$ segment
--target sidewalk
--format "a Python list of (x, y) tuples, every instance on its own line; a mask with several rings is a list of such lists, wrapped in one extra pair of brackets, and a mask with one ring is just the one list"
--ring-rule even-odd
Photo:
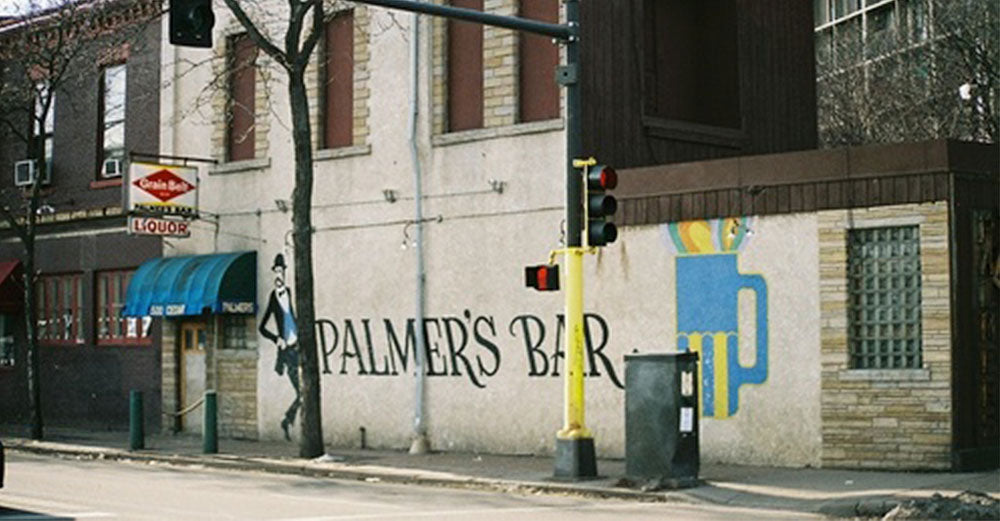
[(1000, 499), (1000, 471), (972, 473), (920, 473), (759, 467), (702, 464), (700, 477), (705, 483), (695, 488), (666, 491), (648, 491), (624, 486), (624, 460), (600, 459), (598, 465), (599, 479), (575, 482), (559, 481), (552, 478), (553, 464), (551, 457), (511, 456), (449, 452), (414, 455), (401, 451), (348, 449), (330, 449), (326, 456), (312, 461), (298, 459), (296, 443), (271, 441), (220, 440), (218, 455), (203, 455), (200, 437), (184, 435), (147, 435), (145, 450), (127, 451), (128, 433), (119, 431), (86, 432), (50, 428), (43, 443), (0, 433), (8, 451), (100, 459), (132, 461), (302, 475), (318, 477), (455, 487), (506, 492), (571, 494), (591, 497), (717, 504), (750, 508), (763, 508), (825, 514), (836, 517), (880, 516), (905, 499), (929, 497), (936, 493), (950, 497), (967, 490), (983, 492)]

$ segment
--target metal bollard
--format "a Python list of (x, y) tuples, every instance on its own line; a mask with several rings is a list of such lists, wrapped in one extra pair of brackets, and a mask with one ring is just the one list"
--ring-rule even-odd
[(203, 442), (203, 453), (208, 454), (218, 454), (217, 412), (217, 393), (213, 390), (205, 391), (204, 400)]
[(130, 450), (137, 450), (144, 449), (144, 422), (143, 395), (141, 391), (135, 390), (130, 390), (130, 427), (129, 446)]

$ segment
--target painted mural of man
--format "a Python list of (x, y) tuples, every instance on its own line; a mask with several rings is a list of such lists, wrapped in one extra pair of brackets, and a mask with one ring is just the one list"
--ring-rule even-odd
[(299, 356), (297, 342), (297, 331), (290, 289), (285, 284), (285, 274), (286, 266), (283, 254), (277, 253), (272, 268), (274, 275), (274, 288), (270, 294), (267, 305), (259, 327), (260, 334), (275, 344), (277, 351), (275, 371), (280, 376), (286, 373), (295, 391), (295, 399), (287, 410), (281, 424), (286, 440), (291, 440), (289, 427), (294, 424), (301, 402), (299, 378)]

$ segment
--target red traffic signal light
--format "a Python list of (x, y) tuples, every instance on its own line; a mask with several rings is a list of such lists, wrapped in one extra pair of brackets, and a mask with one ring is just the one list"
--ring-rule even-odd
[(587, 173), (587, 199), (586, 203), (587, 235), (586, 239), (589, 246), (604, 246), (615, 241), (617, 237), (617, 229), (615, 224), (606, 220), (617, 211), (617, 202), (614, 196), (604, 192), (613, 189), (617, 186), (618, 178), (617, 174), (613, 168), (603, 165), (597, 165), (590, 168)]
[(557, 265), (553, 265), (543, 264), (543, 265), (531, 266), (525, 267), (525, 275), (526, 287), (533, 288), (539, 291), (555, 291), (560, 289), (559, 282), (559, 269)]
[(616, 172), (613, 168), (603, 165), (596, 165), (588, 170), (588, 180), (587, 178), (588, 187), (591, 191), (602, 190), (611, 190), (617, 187), (618, 177)]

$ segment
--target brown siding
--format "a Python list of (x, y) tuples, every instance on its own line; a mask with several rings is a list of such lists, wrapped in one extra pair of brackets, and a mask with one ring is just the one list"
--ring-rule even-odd
[[(520, 32), (519, 83), (519, 107), (520, 121), (527, 122), (557, 118), (559, 114), (559, 87), (555, 81), (555, 70), (559, 62), (559, 50), (549, 37)], [(559, 0), (525, 0), (520, 3), (520, 17), (554, 23), (559, 21)]]
[(327, 23), (325, 46), (326, 58), (325, 62), (324, 117), (324, 148), (330, 148), (349, 146), (353, 144), (353, 72), (354, 67), (353, 34), (354, 17), (352, 11), (346, 11), (339, 14)]
[[(710, 2), (714, 9), (730, 9), (735, 19), (735, 50), (722, 27), (701, 39), (705, 44), (678, 58), (687, 68), (657, 61), (654, 54), (676, 38), (644, 8), (660, 4), (639, 0), (624, 0), (613, 2), (581, 2), (581, 91), (584, 150), (606, 163), (622, 168), (745, 155), (809, 149), (816, 146), (815, 80), (811, 4), (778, 0), (738, 0)], [(739, 117), (699, 114), (686, 121), (676, 120), (643, 106), (643, 99), (650, 99), (656, 78), (682, 74), (694, 62), (729, 52), (738, 56), (735, 68), (717, 79), (718, 88), (700, 94), (707, 99), (723, 99), (729, 96), (738, 96), (724, 113), (730, 114), (735, 106)], [(738, 82), (728, 81), (732, 73), (737, 74)], [(731, 127), (719, 127), (720, 121)]]
[(949, 200), (951, 196), (950, 178), (956, 171), (997, 173), (996, 145), (975, 145), (939, 140), (926, 142), (801, 152), (776, 155), (756, 156), (641, 168), (620, 171), (618, 224), (636, 225), (741, 215), (757, 215)]
[(255, 89), (256, 75), (255, 62), (257, 50), (247, 35), (243, 34), (231, 38), (229, 43), (230, 61), (228, 122), (227, 143), (227, 160), (234, 161), (252, 159), (255, 154), (255, 137), (254, 133), (255, 111)]
[[(483, 128), (483, 30), (481, 25), (453, 20), (448, 20), (448, 71), (447, 75), (448, 109), (448, 131), (452, 132), (479, 128)], [(483, 0), (453, 0), (452, 6), (483, 11)]]

